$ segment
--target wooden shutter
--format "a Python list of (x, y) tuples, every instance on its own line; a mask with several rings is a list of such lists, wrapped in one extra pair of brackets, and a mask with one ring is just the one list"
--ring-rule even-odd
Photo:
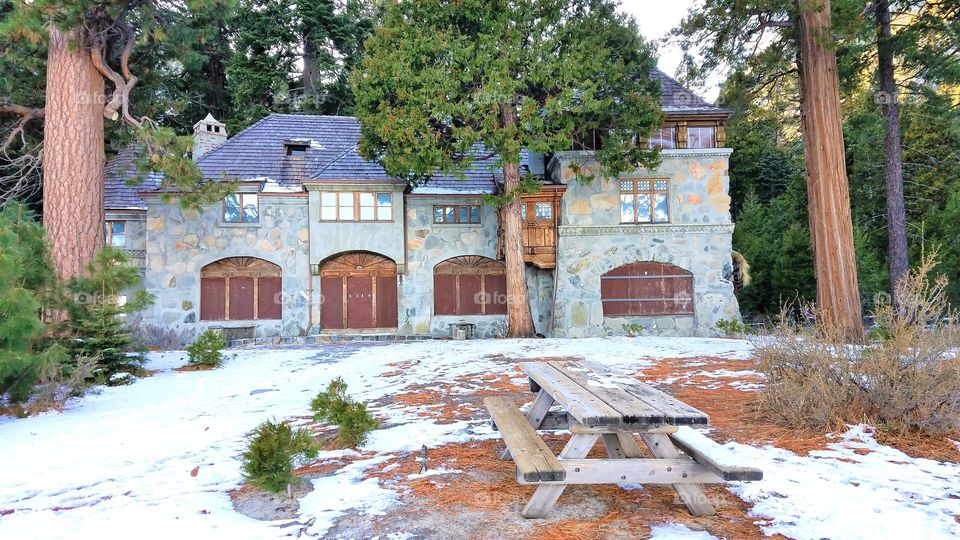
[(397, 307), (397, 281), (396, 277), (388, 276), (381, 276), (376, 278), (377, 282), (376, 292), (377, 296), (376, 301), (376, 313), (377, 327), (382, 328), (392, 328), (397, 327), (398, 318)]
[(485, 296), (487, 303), (485, 307), (486, 314), (491, 315), (503, 315), (507, 314), (507, 295), (506, 276), (503, 274), (489, 274), (484, 276)]
[(435, 315), (457, 315), (456, 304), (457, 306), (456, 289), (456, 276), (447, 274), (435, 274), (434, 279), (434, 307)]
[(605, 316), (648, 316), (671, 315), (693, 315), (693, 273), (669, 264), (653, 262), (639, 262), (622, 266), (612, 270), (601, 276), (601, 296)]
[(258, 285), (258, 319), (282, 319), (282, 293), (281, 278), (277, 277), (260, 277)]
[(219, 321), (225, 319), (225, 306), (226, 302), (225, 289), (225, 279), (221, 277), (203, 277), (201, 283), (200, 319), (203, 321)]
[(230, 300), (229, 309), (229, 314), (230, 320), (252, 320), (255, 318), (254, 307), (254, 278), (248, 277), (235, 277), (230, 279), (229, 286), (229, 296)]
[(483, 314), (483, 308), (484, 300), (481, 288), (481, 274), (465, 274), (456, 276), (459, 280), (458, 295), (459, 306), (458, 315), (478, 315)]
[(343, 277), (321, 277), (321, 327), (325, 329), (341, 329), (345, 328), (343, 318), (344, 312), (343, 281)]

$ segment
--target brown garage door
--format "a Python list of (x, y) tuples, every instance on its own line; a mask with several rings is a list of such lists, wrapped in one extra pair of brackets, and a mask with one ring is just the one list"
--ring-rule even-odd
[(601, 294), (604, 316), (693, 315), (693, 274), (679, 267), (668, 264), (655, 262), (637, 262), (618, 267), (601, 276)]
[(325, 329), (395, 329), (397, 325), (397, 293), (396, 264), (391, 260), (380, 255), (363, 252), (351, 252), (328, 259), (320, 267), (322, 303), (321, 308), (321, 326)]

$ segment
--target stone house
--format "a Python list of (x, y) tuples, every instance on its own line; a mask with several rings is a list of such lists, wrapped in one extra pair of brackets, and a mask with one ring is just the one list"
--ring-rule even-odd
[[(138, 187), (130, 187), (135, 149), (123, 151), (108, 164), (105, 189), (107, 243), (126, 249), (143, 268), (145, 288), (157, 298), (143, 319), (178, 331), (186, 342), (207, 327), (223, 328), (230, 338), (311, 336), (328, 333), (375, 333), (409, 335), (448, 335), (450, 324), (471, 323), (479, 336), (496, 335), (505, 325), (505, 280), (498, 213), (481, 196), (497, 192), (502, 179), (492, 160), (479, 162), (462, 176), (439, 175), (414, 188), (358, 155), (359, 123), (352, 117), (273, 114), (228, 139), (226, 126), (209, 115), (194, 126), (194, 158), (206, 178), (239, 180), (239, 190), (219, 204), (187, 211), (156, 189), (158, 179), (150, 176)], [(523, 232), (530, 300), (538, 333), (549, 336), (580, 337), (622, 334), (638, 323), (649, 333), (669, 335), (712, 335), (718, 320), (740, 318), (732, 281), (728, 148), (724, 148), (724, 124), (729, 114), (699, 98), (658, 71), (666, 123), (646, 143), (663, 147), (661, 167), (583, 183), (576, 181), (571, 165), (590, 167), (590, 145), (549, 156), (524, 153), (522, 168), (541, 180), (540, 192), (522, 197)]]

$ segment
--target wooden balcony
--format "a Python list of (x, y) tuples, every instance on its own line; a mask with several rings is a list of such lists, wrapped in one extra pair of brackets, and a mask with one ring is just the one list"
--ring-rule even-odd
[[(524, 250), (524, 261), (543, 269), (552, 269), (556, 267), (557, 240), (557, 227), (560, 222), (561, 197), (564, 189), (545, 189), (539, 193), (531, 195), (525, 195), (521, 197), (522, 207), (522, 228), (521, 233)], [(504, 254), (503, 227), (498, 232), (498, 258), (504, 260)]]

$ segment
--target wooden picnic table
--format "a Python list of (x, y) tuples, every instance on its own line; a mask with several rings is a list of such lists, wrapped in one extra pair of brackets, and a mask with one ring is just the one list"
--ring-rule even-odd
[[(500, 456), (504, 459), (513, 459), (517, 467), (517, 482), (539, 486), (521, 514), (529, 519), (543, 517), (554, 505), (568, 484), (671, 484), (693, 515), (712, 515), (716, 511), (700, 484), (761, 480), (761, 470), (734, 465), (735, 458), (721, 446), (690, 427), (709, 424), (706, 414), (648, 385), (604, 368), (575, 361), (552, 361), (547, 362), (521, 362), (520, 367), (527, 374), (536, 397), (524, 413), (512, 401), (499, 397), (487, 397), (485, 404), (507, 447)], [(571, 436), (559, 456), (555, 456), (538, 434), (538, 430), (569, 431)], [(586, 458), (601, 437), (609, 457), (604, 459)], [(647, 447), (651, 457), (645, 457), (637, 438)], [(556, 403), (560, 411), (550, 411)]]

